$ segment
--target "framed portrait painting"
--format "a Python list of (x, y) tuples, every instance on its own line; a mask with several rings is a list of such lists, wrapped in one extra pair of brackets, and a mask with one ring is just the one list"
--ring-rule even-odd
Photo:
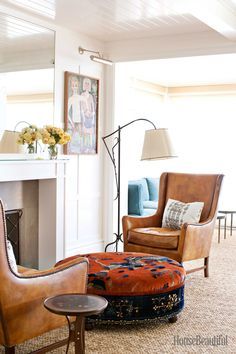
[(71, 141), (64, 146), (66, 154), (97, 154), (98, 116), (99, 88), (99, 80), (97, 79), (69, 72), (65, 72), (65, 94), (64, 111), (65, 129), (71, 136)]

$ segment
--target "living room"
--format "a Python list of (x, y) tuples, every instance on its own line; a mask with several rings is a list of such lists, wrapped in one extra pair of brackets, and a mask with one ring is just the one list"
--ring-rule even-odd
[[(125, 11), (112, 1), (104, 1), (98, 6), (95, 1), (89, 1), (87, 5), (82, 1), (67, 1), (66, 7), (53, 1), (32, 2), (12, 1), (0, 1), (0, 10), (2, 14), (25, 21), (53, 32), (55, 57), (51, 65), (54, 71), (54, 82), (52, 94), (54, 103), (54, 113), (48, 122), (36, 122), (28, 117), (23, 120), (42, 127), (45, 123), (64, 128), (64, 104), (65, 100), (64, 83), (65, 71), (99, 80), (99, 105), (97, 133), (97, 152), (92, 154), (63, 155), (64, 159), (69, 156), (69, 163), (62, 160), (58, 165), (59, 174), (55, 185), (50, 179), (51, 173), (50, 165), (40, 160), (30, 165), (27, 172), (24, 165), (18, 173), (19, 162), (13, 162), (14, 169), (9, 170), (7, 176), (1, 176), (2, 183), (15, 183), (1, 188), (1, 197), (7, 209), (21, 208), (23, 199), (27, 200), (24, 208), (34, 208), (35, 226), (39, 235), (38, 246), (33, 252), (39, 252), (38, 268), (43, 269), (51, 266), (62, 259), (78, 254), (85, 254), (104, 251), (105, 245), (113, 240), (113, 220), (116, 216), (115, 204), (113, 201), (114, 189), (113, 169), (101, 138), (113, 131), (120, 122), (117, 118), (116, 83), (116, 63), (212, 55), (225, 55), (236, 51), (233, 19), (235, 8), (233, 1), (209, 1), (208, 18), (204, 17), (205, 6), (199, 2), (197, 7), (192, 4), (192, 9), (183, 1), (182, 8), (178, 8), (177, 2), (168, 1), (168, 7), (161, 1), (130, 4)], [(215, 247), (209, 279), (203, 277), (202, 271), (189, 275), (188, 286), (187, 305), (176, 324), (162, 323), (158, 326), (151, 324), (149, 328), (142, 324), (124, 328), (114, 326), (96, 329), (86, 332), (86, 351), (93, 353), (145, 352), (155, 353), (188, 352), (189, 348), (193, 352), (234, 352), (233, 322), (235, 318), (232, 306), (233, 286), (233, 274), (229, 274), (229, 285), (224, 280), (225, 313), (220, 313), (221, 301), (221, 292), (217, 285), (221, 281), (218, 274), (217, 259), (222, 259), (220, 275), (227, 266), (227, 256), (233, 263), (234, 238), (227, 229), (227, 238)], [(207, 338), (216, 335), (229, 336), (229, 347), (198, 346), (184, 347), (179, 344), (173, 346), (174, 334), (180, 338), (203, 334), (203, 328)], [(158, 177), (164, 171), (189, 172), (197, 173), (191, 165), (187, 171), (179, 159), (154, 162), (158, 170)], [(102, 53), (103, 57), (113, 61), (114, 66), (107, 66), (90, 60), (90, 53), (77, 51), (79, 47)], [(228, 179), (227, 171), (232, 172), (230, 164), (219, 170), (218, 165), (211, 164), (208, 171), (205, 161), (200, 172), (207, 173), (226, 173), (225, 183)], [(168, 128), (175, 130), (176, 126), (171, 126), (167, 115), (160, 117), (156, 116), (156, 123)], [(230, 181), (227, 193), (230, 201), (221, 206), (227, 208), (233, 208), (233, 185)], [(222, 121), (215, 130), (210, 124), (203, 131), (207, 138), (209, 128), (218, 136), (221, 131)], [(229, 130), (225, 141), (233, 152), (233, 129)], [(31, 342), (31, 349), (27, 345), (20, 348), (22, 354), (34, 349), (35, 342)], [(177, 134), (173, 134), (173, 144), (181, 151)], [(149, 166), (149, 161), (145, 163), (151, 174), (155, 177), (155, 172)], [(191, 142), (195, 136), (193, 131), (186, 131), (186, 135), (192, 134)], [(159, 343), (156, 339), (159, 332), (163, 336)], [(25, 265), (31, 266), (27, 262), (28, 250), (25, 254)], [(232, 114), (234, 107), (232, 90), (232, 106), (229, 113)], [(135, 156), (129, 164), (138, 164)], [(204, 291), (204, 303), (198, 303)], [(6, 163), (2, 162), (1, 170), (5, 172)], [(228, 66), (227, 61), (222, 60), (222, 66)], [(126, 198), (126, 194), (122, 193), (122, 203)], [(42, 337), (39, 344), (46, 345)], [(228, 24), (230, 30), (225, 29), (224, 24)], [(130, 178), (141, 176), (140, 172)], [(17, 123), (23, 119), (15, 117)], [(190, 322), (191, 331), (186, 330)], [(201, 119), (200, 124), (205, 126), (205, 122)], [(113, 17), (114, 27), (109, 19)], [(210, 162), (216, 158), (210, 155)], [(26, 65), (25, 55), (22, 65)], [(129, 140), (129, 132), (124, 140)], [(142, 126), (142, 135), (146, 128)], [(28, 190), (34, 197), (29, 197)], [(220, 327), (222, 320), (225, 326)], [(227, 190), (227, 182), (223, 188)], [(29, 234), (31, 226), (27, 226)], [(186, 120), (180, 123), (186, 125)], [(61, 178), (66, 174), (67, 179)], [(213, 309), (212, 303), (217, 304)], [(210, 329), (210, 323), (214, 323)], [(60, 353), (59, 348), (55, 352)]]

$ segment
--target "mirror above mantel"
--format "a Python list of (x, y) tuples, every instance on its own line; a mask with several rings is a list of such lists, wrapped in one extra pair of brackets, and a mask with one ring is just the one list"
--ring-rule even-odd
[(0, 12), (0, 118), (0, 152), (8, 153), (13, 151), (1, 151), (1, 141), (4, 131), (14, 131), (16, 126), (18, 131), (25, 127), (24, 123), (16, 125), (18, 122), (23, 121), (42, 127), (47, 124), (53, 124), (54, 114), (54, 73), (55, 51), (55, 32), (51, 30), (12, 16)]

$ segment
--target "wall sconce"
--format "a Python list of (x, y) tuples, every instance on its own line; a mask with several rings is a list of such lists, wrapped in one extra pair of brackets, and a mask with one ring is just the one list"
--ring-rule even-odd
[(104, 64), (109, 65), (113, 65), (113, 62), (110, 60), (103, 58), (101, 54), (97, 51), (90, 50), (80, 47), (78, 49), (80, 55), (84, 54), (84, 52), (94, 53), (98, 55), (97, 56), (93, 55), (90, 55), (90, 59), (93, 61)]

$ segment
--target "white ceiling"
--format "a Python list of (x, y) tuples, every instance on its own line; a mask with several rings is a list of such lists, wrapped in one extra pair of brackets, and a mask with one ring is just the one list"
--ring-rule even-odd
[(10, 6), (16, 9), (20, 9), (48, 20), (58, 25), (73, 29), (103, 41), (111, 41), (142, 37), (162, 36), (179, 33), (191, 33), (205, 31), (211, 29), (220, 33), (227, 38), (236, 39), (236, 0), (0, 0), (0, 4)]
[(45, 49), (54, 48), (54, 32), (46, 28), (37, 25), (6, 14), (0, 12), (0, 52), (2, 56), (7, 57), (8, 54), (13, 55), (13, 53), (24, 50), (25, 52), (29, 51), (33, 51)]
[[(236, 43), (236, 0), (0, 0), (0, 5), (10, 7), (16, 10), (20, 10), (45, 20), (50, 23), (78, 31), (105, 42), (118, 43), (123, 40), (139, 38), (163, 38), (171, 42), (171, 35), (182, 34), (202, 33), (205, 39), (208, 34), (215, 33), (226, 43)], [(140, 79), (168, 86), (226, 83), (236, 83), (235, 55), (218, 55), (209, 57), (205, 56), (201, 57), (167, 59), (152, 61), (138, 62), (128, 64), (131, 72)], [(0, 25), (0, 47), (2, 42), (1, 37), (1, 22)], [(43, 39), (44, 33), (40, 33), (39, 36)]]

